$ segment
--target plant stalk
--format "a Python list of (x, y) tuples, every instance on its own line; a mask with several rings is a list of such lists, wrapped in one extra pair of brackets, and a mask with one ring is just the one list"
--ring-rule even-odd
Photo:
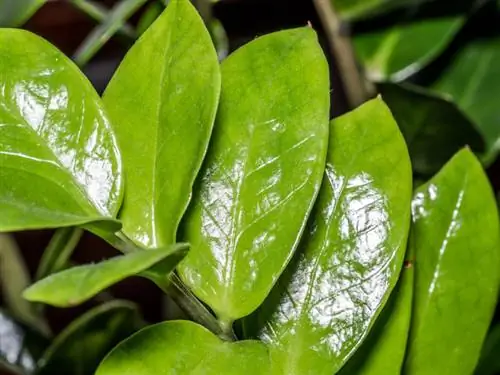
[(346, 32), (342, 30), (342, 22), (336, 13), (331, 0), (313, 0), (316, 9), (327, 37), (330, 51), (336, 62), (338, 70), (340, 74), (349, 107), (353, 109), (357, 107), (375, 95), (376, 90), (372, 83), (365, 79), (358, 68), (357, 62), (350, 37)]

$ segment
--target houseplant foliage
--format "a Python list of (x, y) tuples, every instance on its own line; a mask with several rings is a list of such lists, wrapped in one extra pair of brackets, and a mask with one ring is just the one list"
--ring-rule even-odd
[[(133, 275), (145, 276), (179, 301), (193, 319), (162, 322), (136, 331), (141, 324), (134, 306), (118, 300), (98, 307), (76, 322), (54, 340), (48, 331), (35, 349), (22, 339), (14, 356), (0, 345), (0, 361), (22, 374), (48, 374), (65, 367), (67, 373), (108, 375), (121, 374), (345, 374), (470, 374), (475, 369), (493, 312), (500, 280), (499, 225), (495, 199), (481, 165), (469, 148), (462, 149), (429, 181), (413, 193), (412, 166), (404, 137), (382, 96), (369, 101), (356, 110), (330, 122), (328, 67), (314, 31), (308, 27), (276, 32), (253, 40), (219, 64), (208, 32), (189, 0), (174, 0), (129, 51), (101, 100), (74, 64), (45, 41), (25, 31), (0, 29), (0, 231), (13, 231), (36, 228), (84, 228), (105, 239), (125, 254), (100, 263), (74, 267), (48, 275), (23, 292), (27, 300), (66, 308), (86, 301), (121, 279)], [(4, 315), (19, 338), (29, 331), (11, 315)], [(49, 259), (64, 253), (63, 246), (52, 246)], [(73, 237), (61, 231), (54, 244)]]

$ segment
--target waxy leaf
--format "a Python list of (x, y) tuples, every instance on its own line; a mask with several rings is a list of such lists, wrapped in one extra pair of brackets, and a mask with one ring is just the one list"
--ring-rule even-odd
[(44, 338), (41, 334), (33, 330), (17, 320), (4, 310), (0, 310), (0, 370), (6, 368), (16, 373), (23, 374), (31, 374), (35, 371), (37, 362), (45, 349), (48, 345), (48, 340)]
[(121, 162), (114, 136), (99, 97), (88, 81), (72, 62), (48, 42), (26, 31), (0, 28), (0, 213), (0, 231), (7, 231), (76, 225), (116, 216), (122, 197), (121, 174)]
[(60, 307), (66, 307), (79, 304), (91, 298), (108, 287), (126, 278), (141, 273), (162, 261), (162, 268), (172, 271), (187, 253), (188, 245), (178, 244), (155, 250), (142, 251), (115, 257), (96, 264), (77, 266), (49, 276), (39, 281), (24, 291), (24, 297), (30, 301), (41, 302)]
[(97, 370), (96, 375), (149, 375), (153, 374), (176, 375), (245, 375), (270, 374), (269, 357), (265, 345), (256, 341), (243, 341), (232, 343), (223, 341), (204, 328), (192, 322), (186, 321), (170, 321), (145, 328), (120, 344), (107, 356)]
[(407, 254), (399, 281), (385, 307), (364, 343), (339, 373), (339, 375), (400, 375), (404, 359), (406, 348), (411, 316), (414, 278), (414, 264), (413, 254)]
[(16, 27), (20, 26), (28, 20), (47, 0), (0, 0), (0, 27)]
[(446, 48), (465, 22), (465, 17), (459, 16), (439, 17), (405, 23), (397, 24), (389, 28), (356, 35), (354, 39), (354, 45), (357, 56), (363, 65), (369, 78), (378, 81), (401, 81), (418, 72), (428, 64)]
[(413, 247), (416, 265), (415, 278), (415, 293), (408, 351), (404, 371), (407, 375), (467, 375), (473, 373), (496, 303), (500, 278), (500, 261), (499, 222), (495, 198), (486, 176), (479, 162), (469, 150), (465, 149), (457, 154), (435, 177), (417, 190), (412, 204), (413, 224), (409, 245)]
[(477, 153), (483, 153), (485, 149), (485, 143), (481, 134), (474, 124), (469, 120), (455, 104), (446, 98), (423, 88), (407, 84), (402, 85), (392, 84), (379, 84), (378, 88), (394, 116), (405, 139), (410, 155), (414, 172), (421, 176), (433, 176), (457, 152), (464, 147), (468, 146)]
[(184, 240), (192, 244), (192, 251), (180, 265), (180, 275), (197, 296), (213, 308), (221, 319), (230, 321), (248, 315), (262, 303), (293, 254), (320, 186), (325, 163), (328, 139), (329, 93), (328, 66), (314, 31), (309, 28), (301, 28), (266, 35), (251, 42), (234, 53), (222, 63), (222, 94), (211, 146), (202, 172), (199, 186), (187, 215)]
[(488, 153), (485, 159), (489, 161), (500, 149), (500, 118), (496, 99), (500, 94), (500, 56), (500, 37), (471, 41), (462, 48), (452, 60), (450, 65), (432, 86), (434, 90), (449, 96), (458, 106), (477, 126), (486, 140)]
[(386, 302), (397, 280), (403, 260), (410, 221), (410, 208), (412, 184), (409, 156), (402, 136), (390, 112), (381, 99), (374, 99), (356, 110), (333, 121), (331, 125), (329, 153), (324, 181), (313, 215), (294, 261), (280, 280), (273, 293), (259, 311), (261, 330), (259, 337), (269, 345), (275, 373), (286, 375), (330, 375), (338, 371), (361, 344)]
[(94, 375), (99, 364), (113, 347), (139, 329), (143, 323), (135, 305), (125, 301), (116, 300), (92, 309), (73, 322), (60, 334), (56, 337), (54, 341), (38, 362), (40, 369), (36, 375), (72, 374), (70, 375)]
[(117, 126), (116, 131), (123, 157), (126, 176), (124, 206), (120, 214), (124, 233), (138, 244), (149, 247), (160, 247), (174, 242), (178, 225), (190, 199), (193, 184), (207, 149), (219, 99), (220, 85), (220, 74), (217, 56), (209, 34), (197, 12), (188, 0), (172, 0), (166, 10), (142, 36), (127, 55), (108, 86), (103, 99), (113, 121)]

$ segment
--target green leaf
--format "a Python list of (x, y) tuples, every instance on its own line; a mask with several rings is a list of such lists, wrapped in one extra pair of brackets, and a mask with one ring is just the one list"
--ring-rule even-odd
[(70, 374), (75, 375), (94, 375), (99, 364), (109, 351), (121, 341), (136, 331), (142, 324), (136, 306), (128, 302), (118, 300), (97, 307), (87, 312), (68, 326), (55, 340), (39, 361), (41, 368), (36, 375)]
[(421, 176), (432, 176), (457, 152), (464, 146), (468, 146), (477, 153), (483, 153), (485, 149), (485, 144), (481, 134), (473, 123), (458, 109), (454, 103), (443, 97), (423, 88), (407, 84), (400, 85), (392, 84), (380, 84), (378, 86), (383, 98), (391, 110), (405, 139), (410, 155), (414, 172)]
[(0, 27), (16, 27), (20, 26), (26, 22), (47, 0), (2, 0), (0, 3)]
[(178, 244), (155, 250), (142, 251), (112, 258), (96, 264), (77, 266), (52, 275), (36, 283), (24, 291), (23, 297), (30, 301), (41, 302), (60, 307), (67, 307), (79, 304), (91, 298), (108, 287), (128, 277), (141, 273), (161, 261), (168, 262), (168, 268), (171, 272), (188, 251), (188, 244)]
[(49, 334), (49, 329), (43, 317), (36, 310), (32, 304), (22, 298), (21, 293), (31, 282), (30, 275), (20, 251), (14, 239), (11, 235), (4, 233), (0, 233), (0, 280), (2, 296), (2, 301), (15, 318), (35, 328), (45, 334)]
[(411, 6), (415, 7), (423, 3), (434, 0), (331, 0), (334, 6), (336, 11), (342, 18), (347, 19), (362, 18), (389, 11), (398, 8), (406, 6)]
[(400, 375), (404, 359), (409, 331), (411, 315), (414, 277), (414, 259), (413, 254), (407, 254), (404, 267), (401, 273), (400, 278), (391, 296), (367, 338), (363, 344), (340, 372), (339, 375)]
[(77, 225), (96, 220), (111, 218), (116, 215), (122, 200), (121, 162), (116, 142), (99, 97), (88, 81), (72, 62), (48, 42), (26, 31), (0, 28), (0, 182), (0, 213), (0, 231), (9, 231)]
[(329, 153), (324, 181), (313, 215), (294, 262), (280, 280), (272, 295), (261, 308), (257, 317), (262, 328), (258, 336), (270, 346), (276, 374), (290, 375), (299, 374), (330, 375), (337, 372), (362, 343), (387, 300), (398, 278), (404, 256), (410, 221), (410, 207), (412, 186), (410, 161), (404, 141), (390, 112), (381, 99), (374, 99), (356, 110), (333, 121), (331, 125)]
[(447, 375), (467, 375), (473, 373), (496, 303), (500, 278), (499, 272), (500, 260), (499, 223), (495, 197), (480, 163), (469, 150), (463, 149), (433, 178), (417, 190), (412, 204), (413, 222), (410, 244), (414, 249), (416, 260), (414, 305), (408, 350), (404, 371), (407, 375)]
[(137, 32), (141, 35), (149, 28), (165, 9), (164, 5), (160, 1), (150, 3), (144, 11), (138, 22), (137, 28)]
[(421, 70), (439, 55), (452, 40), (465, 22), (465, 16), (449, 16), (447, 17), (425, 19), (396, 24), (389, 28), (356, 35), (354, 39), (354, 45), (357, 56), (363, 65), (369, 78), (376, 81), (402, 81)]
[(268, 352), (266, 348), (262, 343), (255, 341), (242, 341), (234, 343), (224, 342), (204, 328), (189, 321), (170, 321), (145, 328), (120, 344), (108, 355), (98, 368), (96, 375), (149, 375), (153, 374), (228, 375), (245, 375), (266, 374), (270, 373)]
[(137, 243), (149, 247), (159, 247), (175, 242), (176, 230), (189, 202), (194, 181), (206, 152), (217, 108), (220, 89), (220, 75), (217, 56), (209, 35), (200, 17), (188, 0), (174, 0), (156, 22), (142, 36), (123, 61), (104, 94), (104, 101), (114, 123), (118, 124), (117, 133), (127, 175), (124, 206), (120, 214), (125, 234)]
[(500, 118), (496, 99), (500, 94), (500, 64), (496, 63), (500, 60), (500, 37), (475, 40), (465, 45), (451, 61), (450, 65), (431, 87), (436, 91), (449, 96), (468, 117), (476, 123), (486, 141), (488, 153), (485, 160), (491, 159), (500, 149)]
[(324, 168), (328, 141), (329, 93), (328, 66), (314, 31), (309, 28), (300, 28), (266, 35), (251, 42), (234, 53), (222, 63), (222, 95), (211, 145), (191, 207), (187, 214), (184, 237), (192, 246), (193, 250), (180, 265), (179, 271), (184, 282), (226, 322), (248, 315), (262, 303), (293, 254), (319, 189)]
[(485, 341), (482, 349), (479, 363), (475, 370), (474, 375), (495, 375), (500, 373), (500, 359), (498, 355), (500, 348), (500, 325), (496, 324), (490, 331)]
[(22, 323), (17, 320), (7, 312), (0, 308), (0, 370), (5, 367), (15, 373), (24, 374), (33, 374), (36, 368), (36, 364), (42, 353), (48, 345), (48, 340), (38, 332)]

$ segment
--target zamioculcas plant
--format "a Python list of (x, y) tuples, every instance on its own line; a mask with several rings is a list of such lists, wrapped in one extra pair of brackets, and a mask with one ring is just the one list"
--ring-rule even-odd
[[(188, 0), (174, 0), (130, 50), (101, 99), (73, 63), (48, 43), (25, 31), (0, 29), (0, 230), (5, 232), (37, 228), (59, 228), (40, 275), (49, 275), (23, 291), (29, 301), (67, 308), (88, 300), (112, 284), (132, 275), (146, 276), (174, 298), (192, 320), (169, 321), (146, 327), (124, 340), (104, 357), (114, 342), (86, 332), (100, 324), (119, 327), (136, 315), (123, 301), (102, 307), (71, 326), (29, 367), (0, 351), (1, 361), (22, 373), (50, 374), (68, 367), (67, 373), (110, 375), (196, 374), (342, 375), (351, 374), (469, 375), (474, 371), (494, 309), (500, 278), (499, 225), (495, 199), (481, 165), (467, 148), (457, 153), (434, 178), (413, 192), (411, 161), (403, 136), (381, 96), (330, 122), (328, 65), (312, 28), (304, 27), (261, 36), (238, 50), (220, 64), (204, 23)], [(125, 254), (105, 261), (61, 270), (56, 259), (64, 259), (81, 227), (105, 239)], [(122, 318), (110, 319), (119, 307)]]

